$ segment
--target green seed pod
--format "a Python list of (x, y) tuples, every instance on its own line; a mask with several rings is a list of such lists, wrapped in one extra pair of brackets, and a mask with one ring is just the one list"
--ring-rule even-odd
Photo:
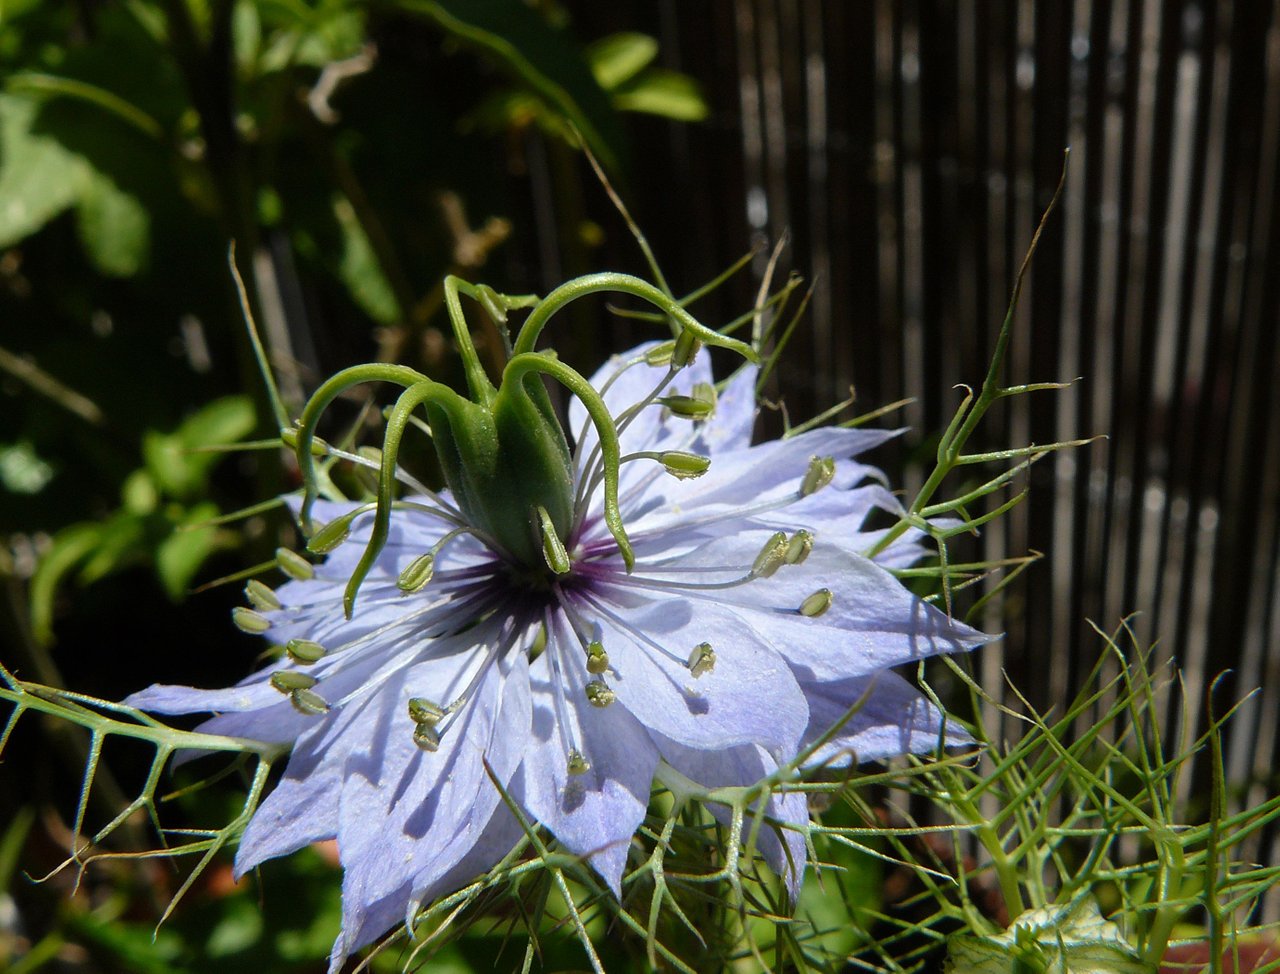
[(819, 617), (829, 609), (833, 602), (833, 594), (829, 589), (823, 588), (813, 593), (804, 600), (798, 610), (801, 615), (812, 618)]
[(291, 693), (298, 690), (311, 690), (318, 682), (316, 678), (307, 674), (291, 670), (281, 670), (272, 674), (270, 681), (272, 687), (283, 693)]
[(237, 607), (232, 610), (232, 620), (234, 625), (242, 631), (249, 634), (258, 635), (266, 633), (271, 627), (270, 619), (253, 610), (243, 607)]
[(327, 651), (324, 646), (317, 642), (303, 639), (290, 639), (285, 646), (285, 650), (288, 656), (296, 662), (307, 665), (317, 662), (325, 656)]
[(245, 584), (245, 596), (254, 609), (266, 611), (271, 610), (278, 610), (282, 608), (282, 604), (272, 589), (257, 579), (252, 579)]
[(400, 573), (397, 583), (398, 588), (407, 594), (416, 593), (426, 586), (430, 581), (434, 573), (434, 554), (429, 552), (418, 557)]
[(281, 571), (294, 580), (308, 580), (314, 577), (314, 566), (305, 558), (292, 550), (282, 547), (276, 549), (276, 562)]

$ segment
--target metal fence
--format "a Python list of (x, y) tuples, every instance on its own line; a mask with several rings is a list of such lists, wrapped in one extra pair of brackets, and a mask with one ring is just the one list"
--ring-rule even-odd
[[(1091, 623), (1108, 632), (1130, 615), (1137, 639), (1180, 667), (1189, 706), (1169, 709), (1169, 730), (1204, 730), (1206, 694), (1216, 674), (1229, 671), (1216, 695), (1220, 706), (1258, 687), (1230, 725), (1228, 770), (1239, 802), (1253, 804), (1275, 789), (1280, 701), (1280, 253), (1277, 176), (1280, 147), (1280, 3), (1130, 2), (944, 2), (745, 0), (687, 3), (660, 4), (661, 46), (667, 64), (698, 77), (714, 112), (701, 127), (641, 126), (636, 130), (635, 212), (680, 287), (710, 278), (752, 243), (790, 235), (790, 264), (814, 282), (811, 327), (793, 342), (780, 383), (795, 414), (813, 413), (855, 390), (866, 407), (912, 396), (899, 456), (909, 489), (919, 476), (919, 460), (960, 399), (955, 384), (980, 382), (1021, 259), (1071, 148), (1065, 196), (1047, 228), (1020, 305), (1008, 377), (1015, 382), (1080, 379), (1065, 391), (1018, 398), (992, 417), (985, 434), (992, 448), (1104, 433), (1108, 439), (1047, 459), (1031, 470), (1029, 501), (986, 531), (973, 554), (990, 558), (1037, 549), (1047, 556), (992, 609), (988, 622), (1007, 636), (982, 652), (979, 668), (988, 687), (1001, 688), (1003, 669), (1041, 707), (1063, 702), (1102, 651)], [(585, 7), (575, 15), (585, 37), (625, 28), (653, 7), (622, 3)], [(724, 298), (724, 310), (751, 299), (747, 281)], [(1277, 837), (1265, 835), (1251, 853), (1275, 859)], [(542, 211), (540, 240), (558, 236)], [(627, 240), (608, 244), (625, 263)]]

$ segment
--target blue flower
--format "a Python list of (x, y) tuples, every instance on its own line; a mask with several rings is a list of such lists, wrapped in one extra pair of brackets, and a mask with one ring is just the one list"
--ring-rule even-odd
[[(566, 530), (549, 528), (545, 507), (529, 530), (545, 550), (519, 558), (458, 501), (459, 491), (409, 492), (390, 512), (386, 543), (363, 568), (361, 550), (373, 531), (373, 513), (352, 504), (320, 501), (309, 513), (333, 526), (325, 546), (350, 531), (323, 563), (274, 591), (251, 582), (256, 610), (241, 610), (240, 622), (285, 649), (279, 660), (232, 688), (216, 691), (156, 685), (129, 698), (132, 705), (163, 714), (214, 712), (202, 730), (291, 745), (287, 771), (248, 824), (237, 853), (237, 874), (317, 840), (336, 838), (344, 872), (342, 930), (332, 953), (332, 969), (419, 908), (496, 864), (522, 834), (489, 774), (567, 850), (586, 858), (613, 892), (619, 895), (632, 837), (645, 815), (653, 782), (672, 771), (707, 788), (751, 784), (793, 760), (861, 701), (865, 702), (809, 762), (847, 765), (966, 740), (893, 666), (976, 646), (987, 638), (913, 596), (886, 568), (914, 563), (925, 551), (910, 533), (873, 561), (863, 555), (881, 535), (863, 529), (872, 510), (900, 511), (880, 472), (854, 459), (894, 433), (828, 427), (752, 447), (757, 369), (745, 365), (715, 395), (707, 353), (676, 369), (667, 346), (647, 345), (615, 358), (591, 380), (613, 419), (618, 441), (613, 480), (625, 535), (606, 509), (607, 449), (582, 399), (573, 398), (567, 415), (575, 442)], [(796, 827), (762, 835), (759, 849), (795, 896), (802, 878), (808, 812), (803, 794), (771, 797), (769, 814)], [(349, 579), (364, 571), (360, 594), (348, 619)]]

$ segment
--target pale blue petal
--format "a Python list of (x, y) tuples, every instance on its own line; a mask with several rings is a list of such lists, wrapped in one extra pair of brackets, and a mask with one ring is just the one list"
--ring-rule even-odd
[[(534, 699), (532, 735), (521, 767), (511, 781), (511, 794), (534, 820), (546, 826), (567, 851), (589, 859), (617, 896), (631, 838), (644, 819), (658, 754), (642, 726), (620, 705), (597, 709), (578, 697), (566, 710), (570, 727), (557, 727), (547, 662), (550, 649), (535, 664), (532, 687)], [(591, 765), (586, 774), (568, 775), (566, 741), (576, 741)]]
[(811, 707), (811, 724), (805, 740), (806, 746), (820, 739), (856, 708), (836, 733), (807, 760), (806, 766), (844, 767), (854, 763), (883, 760), (897, 755), (930, 752), (940, 744), (955, 746), (972, 744), (972, 737), (957, 724), (946, 721), (944, 715), (919, 691), (897, 674), (886, 671), (873, 676), (835, 682), (804, 685)]
[[(785, 661), (749, 628), (733, 620), (717, 620), (715, 629), (701, 619), (702, 605), (680, 597), (653, 599), (643, 608), (628, 608), (615, 612), (616, 619), (584, 609), (584, 615), (598, 625), (602, 641), (610, 656), (613, 670), (609, 683), (621, 703), (646, 727), (694, 748), (722, 748), (747, 743), (794, 750), (809, 717), (804, 697)], [(712, 642), (719, 660), (713, 671), (695, 679), (685, 662), (693, 649), (704, 640)]]
[[(785, 828), (762, 821), (756, 836), (756, 849), (775, 873), (784, 879), (792, 903), (797, 902), (807, 862), (806, 837), (809, 823), (807, 800), (802, 792), (772, 791), (764, 807), (765, 814), (776, 821), (794, 827)], [(656, 735), (655, 742), (666, 762), (689, 779), (708, 788), (749, 786), (778, 771), (778, 762), (766, 751), (758, 747), (738, 747), (716, 752), (702, 751), (685, 747)], [(710, 801), (706, 806), (718, 820), (727, 825), (731, 822), (731, 811), (725, 806)], [(749, 812), (743, 827), (744, 844), (753, 826), (754, 818)], [(750, 811), (760, 808), (758, 801)]]

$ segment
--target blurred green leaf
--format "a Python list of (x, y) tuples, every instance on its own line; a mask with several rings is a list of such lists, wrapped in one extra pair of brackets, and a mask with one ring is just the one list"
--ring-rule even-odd
[(52, 641), (52, 623), (55, 594), (61, 579), (95, 548), (103, 527), (96, 523), (80, 523), (66, 527), (55, 535), (49, 548), (40, 559), (29, 586), (29, 602), (33, 635), (42, 645)]
[(172, 435), (148, 430), (143, 439), (143, 454), (147, 469), (160, 489), (170, 496), (178, 498), (192, 497), (204, 489), (208, 472), (225, 454), (216, 451), (200, 452), (206, 448), (234, 443), (251, 432), (256, 422), (251, 400), (244, 395), (215, 400), (192, 415)]
[(213, 527), (195, 527), (217, 516), (219, 512), (217, 506), (211, 503), (203, 503), (191, 508), (175, 524), (174, 529), (158, 546), (155, 553), (155, 571), (168, 596), (176, 602), (185, 596), (193, 579), (203, 563), (219, 546), (218, 531)]
[(89, 585), (122, 567), (145, 550), (146, 524), (144, 519), (126, 511), (119, 511), (99, 527), (96, 544), (82, 566), (78, 579), (82, 585)]
[(658, 53), (658, 42), (648, 35), (631, 32), (625, 32), (607, 36), (588, 45), (584, 53), (591, 71), (602, 88), (610, 90), (631, 79), (651, 63)]
[(614, 103), (620, 110), (640, 112), (657, 115), (680, 121), (701, 121), (707, 117), (708, 108), (695, 81), (688, 76), (675, 72), (655, 68), (646, 71), (613, 90)]
[(145, 266), (150, 251), (150, 217), (141, 202), (134, 196), (120, 189), (108, 176), (92, 171), (83, 190), (77, 210), (79, 236), (90, 258), (102, 273), (109, 276), (126, 277), (136, 274)]
[(403, 320), (403, 315), (390, 284), (383, 272), (372, 246), (351, 205), (344, 197), (335, 197), (333, 211), (341, 232), (342, 247), (337, 269), (340, 278), (359, 307), (374, 320), (382, 324), (393, 324)]
[(68, 926), (76, 935), (99, 950), (112, 955), (119, 965), (116, 969), (122, 969), (139, 974), (184, 974), (188, 969), (187, 965), (180, 963), (184, 945), (182, 939), (178, 934), (163, 927), (155, 930), (148, 924), (122, 922), (114, 918), (102, 918), (93, 913), (78, 913), (68, 918)]
[(577, 43), (567, 31), (553, 27), (521, 0), (398, 0), (402, 9), (426, 16), (459, 39), (495, 57), (503, 67), (534, 90), (575, 126), (605, 168), (616, 171), (625, 161), (626, 153), (622, 129), (609, 98), (596, 80)]
[(28, 98), (0, 93), (0, 247), (8, 247), (30, 235), (72, 205), (80, 194), (87, 180), (88, 171), (82, 159), (66, 149), (53, 138), (33, 133), (32, 126), (38, 111), (37, 104)]

